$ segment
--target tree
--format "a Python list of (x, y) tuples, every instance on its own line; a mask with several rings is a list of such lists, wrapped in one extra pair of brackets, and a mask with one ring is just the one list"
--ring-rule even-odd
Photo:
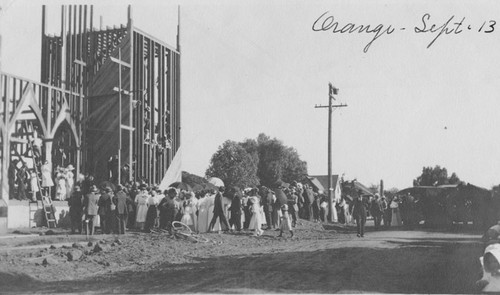
[(261, 132), (256, 139), (246, 139), (242, 142), (226, 141), (213, 156), (211, 162), (210, 166), (206, 173), (207, 177), (214, 176), (221, 178), (225, 182), (236, 184), (241, 187), (251, 186), (259, 184), (271, 187), (279, 180), (290, 182), (303, 179), (307, 174), (307, 163), (301, 160), (299, 155), (295, 148), (286, 146), (279, 140), (273, 137), (273, 139)]
[(258, 147), (258, 155), (259, 159), (258, 166), (258, 170), (257, 174), (260, 180), (261, 184), (266, 186), (271, 187), (279, 180), (290, 182), (303, 179), (307, 174), (307, 163), (301, 160), (299, 155), (295, 148), (286, 146), (279, 140), (275, 138), (272, 139), (263, 133), (260, 133), (257, 138), (256, 143)]
[(441, 168), (438, 164), (434, 168), (430, 167), (423, 167), (421, 175), (414, 179), (414, 186), (435, 186), (449, 184), (457, 184), (461, 181), (455, 173), (448, 177), (448, 173), (446, 168)]
[(212, 157), (209, 167), (206, 172), (206, 177), (217, 177), (221, 179), (227, 187), (237, 186), (241, 188), (258, 185), (260, 180), (257, 177), (257, 166), (252, 156), (237, 142), (229, 140), (223, 143)]

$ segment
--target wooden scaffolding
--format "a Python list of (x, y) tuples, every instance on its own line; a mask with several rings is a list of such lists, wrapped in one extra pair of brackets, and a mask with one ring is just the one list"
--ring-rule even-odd
[(44, 159), (52, 162), (53, 166), (71, 164), (76, 166), (76, 172), (95, 176), (97, 181), (112, 180), (116, 183), (143, 180), (152, 185), (161, 182), (180, 146), (180, 66), (179, 29), (177, 33), (177, 48), (173, 47), (134, 27), (129, 6), (127, 24), (116, 27), (94, 28), (93, 6), (71, 5), (61, 7), (61, 28), (59, 36), (47, 34), (46, 6), (42, 10), (41, 84), (5, 73), (0, 73), (0, 94), (2, 101), (0, 108), (0, 153), (2, 180), (2, 198), (7, 200), (12, 183), (8, 174), (14, 155), (24, 153), (28, 148), (29, 138), (35, 129), (44, 141)]

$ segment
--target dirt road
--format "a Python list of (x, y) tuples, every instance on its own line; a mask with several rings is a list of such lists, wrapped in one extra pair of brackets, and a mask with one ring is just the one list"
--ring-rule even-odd
[[(38, 236), (26, 238), (0, 238), (0, 283), (2, 292), (37, 292), (158, 293), (272, 293), (276, 292), (297, 293), (475, 293), (474, 283), (480, 276), (480, 267), (478, 259), (483, 249), (478, 234), (396, 230), (368, 232), (364, 238), (357, 238), (352, 229), (304, 222), (295, 230), (296, 238), (276, 238), (277, 232), (267, 230), (262, 237), (253, 237), (248, 234), (205, 234), (210, 243), (196, 243), (173, 239), (164, 234), (131, 233), (119, 237), (120, 243), (114, 243), (116, 237), (111, 235), (94, 235), (93, 246), (88, 246), (84, 236), (72, 235)], [(83, 255), (76, 261), (67, 261), (67, 253), (74, 250), (71, 245), (76, 242)], [(103, 251), (97, 252), (92, 251), (98, 241), (104, 242)]]

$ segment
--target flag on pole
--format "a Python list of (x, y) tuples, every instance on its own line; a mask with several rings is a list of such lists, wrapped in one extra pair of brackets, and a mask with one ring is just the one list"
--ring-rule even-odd
[(329, 85), (329, 95), (330, 97), (336, 99), (333, 96), (333, 95), (337, 95), (338, 93), (338, 89), (334, 87), (330, 82)]

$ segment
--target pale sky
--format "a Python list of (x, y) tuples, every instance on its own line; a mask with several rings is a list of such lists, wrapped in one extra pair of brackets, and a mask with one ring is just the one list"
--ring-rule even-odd
[[(369, 185), (384, 180), (386, 188), (396, 187), (402, 189), (411, 185), (424, 166), (440, 165), (457, 174), (462, 180), (488, 188), (500, 182), (500, 149), (497, 138), (500, 134), (500, 16), (500, 3), (481, 1), (207, 1), (129, 1), (133, 6), (134, 25), (174, 46), (177, 21), (177, 3), (181, 4), (181, 79), (183, 170), (203, 176), (212, 155), (225, 140), (241, 141), (246, 138), (255, 138), (262, 132), (282, 140), (286, 145), (295, 147), (303, 160), (307, 161), (310, 175), (327, 174), (327, 109), (314, 109), (315, 104), (328, 104), (328, 81), (340, 89), (336, 102), (349, 104), (347, 108), (338, 109), (333, 112), (333, 172)], [(39, 81), (40, 66), (41, 2), (49, 5), (49, 31), (59, 32), (61, 1), (0, 0), (0, 27), (2, 35), (1, 67), (3, 71)], [(366, 54), (362, 51), (376, 33), (339, 34), (331, 31), (317, 32), (312, 31), (313, 24), (325, 11), (327, 16), (333, 15), (339, 30), (347, 24), (369, 25), (372, 31), (378, 24), (396, 29), (392, 34), (384, 34), (374, 41)], [(126, 6), (118, 1), (96, 1), (94, 9), (96, 27), (102, 14), (105, 25), (126, 24)], [(442, 33), (430, 48), (425, 48), (440, 32), (415, 33), (414, 27), (423, 29), (423, 15), (431, 14), (425, 21), (428, 30), (434, 23), (438, 28), (454, 16), (448, 25), (450, 35)], [(459, 33), (450, 32), (465, 17)], [(496, 20), (493, 33), (485, 33)], [(84, 3), (66, 0), (66, 4)]]

